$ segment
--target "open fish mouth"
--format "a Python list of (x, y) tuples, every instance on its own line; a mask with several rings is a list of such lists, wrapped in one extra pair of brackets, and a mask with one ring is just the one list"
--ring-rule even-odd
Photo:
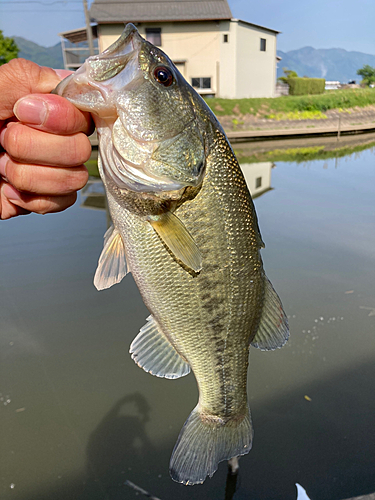
[(88, 111), (105, 118), (114, 115), (116, 106), (114, 93), (121, 90), (125, 91), (132, 88), (143, 79), (142, 73), (139, 67), (138, 55), (144, 41), (133, 24), (128, 24), (118, 40), (100, 54), (89, 57), (77, 71), (60, 82), (52, 93), (60, 95), (72, 101), (81, 111)]
[(177, 192), (189, 186), (197, 187), (203, 180), (205, 161), (204, 140), (197, 124), (195, 113), (186, 91), (187, 84), (168, 57), (160, 50), (142, 38), (134, 25), (128, 24), (119, 39), (101, 54), (89, 57), (79, 69), (60, 83), (53, 92), (66, 98), (83, 111), (92, 112), (98, 132), (100, 160), (106, 179), (110, 178), (118, 188), (131, 190), (140, 193)]

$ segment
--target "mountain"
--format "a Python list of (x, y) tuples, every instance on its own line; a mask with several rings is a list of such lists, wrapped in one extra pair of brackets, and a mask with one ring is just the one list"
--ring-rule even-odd
[(40, 65), (45, 66), (51, 67), (57, 69), (62, 69), (64, 66), (62, 53), (61, 44), (59, 43), (51, 47), (44, 47), (18, 36), (12, 37), (20, 50), (19, 57), (32, 61)]
[(344, 84), (352, 80), (361, 81), (361, 77), (356, 74), (357, 70), (367, 64), (374, 67), (375, 65), (375, 55), (366, 54), (364, 53), (335, 48), (331, 49), (315, 49), (312, 47), (306, 47), (299, 49), (286, 52), (278, 51), (276, 52), (282, 59), (278, 64), (277, 77), (282, 76), (284, 67), (296, 71), (299, 76), (305, 76), (319, 78), (324, 78), (331, 81), (339, 81)]
[[(299, 76), (306, 76), (326, 79), (345, 83), (352, 80), (359, 82), (362, 79), (356, 74), (357, 70), (368, 64), (375, 67), (375, 55), (366, 54), (361, 52), (347, 51), (343, 49), (315, 49), (312, 47), (303, 47), (303, 48), (286, 52), (281, 51), (277, 51), (278, 56), (282, 58), (278, 65), (277, 77), (282, 76), (284, 67), (296, 71)], [(15, 41), (20, 50), (19, 56), (37, 63), (38, 64), (51, 67), (58, 69), (63, 67), (63, 59), (62, 55), (61, 44), (59, 43), (51, 47), (44, 47), (18, 36), (13, 36)]]

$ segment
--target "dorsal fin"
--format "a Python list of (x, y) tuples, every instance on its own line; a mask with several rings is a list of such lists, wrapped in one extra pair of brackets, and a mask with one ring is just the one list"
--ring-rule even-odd
[(262, 350), (273, 350), (277, 348), (280, 348), (285, 344), (289, 337), (288, 322), (280, 300), (271, 283), (265, 275), (265, 296), (259, 328), (251, 344), (253, 346)]
[(181, 262), (187, 267), (197, 273), (202, 269), (202, 257), (200, 251), (192, 237), (184, 225), (177, 216), (170, 212), (166, 212), (162, 214), (149, 219), (151, 225), (176, 259), (176, 260)]
[(118, 230), (111, 226), (104, 235), (104, 246), (100, 256), (94, 278), (94, 284), (97, 289), (100, 290), (106, 289), (121, 281), (128, 271), (126, 262), (125, 249), (122, 238)]
[(130, 350), (131, 356), (135, 363), (149, 373), (156, 376), (171, 379), (178, 378), (187, 375), (190, 371), (190, 366), (177, 352), (167, 338), (162, 332), (153, 317), (149, 316), (146, 323), (141, 329), (139, 333), (130, 346)]

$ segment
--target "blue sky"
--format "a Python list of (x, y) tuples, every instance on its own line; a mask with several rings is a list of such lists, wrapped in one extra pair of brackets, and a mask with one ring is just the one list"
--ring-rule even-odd
[[(278, 40), (278, 49), (285, 51), (311, 46), (315, 48), (341, 48), (375, 54), (375, 0), (228, 0), (234, 17), (275, 29), (282, 32)], [(56, 33), (84, 26), (83, 4), (81, 0), (17, 0), (0, 0), (0, 28), (6, 36), (21, 36), (44, 46), (50, 46), (60, 42)]]

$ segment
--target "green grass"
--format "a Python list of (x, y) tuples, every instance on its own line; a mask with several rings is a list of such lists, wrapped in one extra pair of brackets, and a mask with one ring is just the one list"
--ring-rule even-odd
[(254, 163), (271, 161), (274, 162), (295, 162), (299, 163), (314, 160), (318, 160), (335, 158), (339, 158), (357, 153), (370, 148), (375, 148), (375, 142), (354, 146), (342, 146), (332, 149), (325, 149), (325, 146), (321, 146), (281, 149), (276, 149), (271, 151), (256, 153), (250, 156), (246, 156), (239, 150), (234, 150), (235, 153), (240, 163)]
[(367, 88), (353, 89), (330, 91), (320, 95), (300, 96), (284, 96), (276, 98), (231, 99), (207, 98), (206, 102), (217, 116), (248, 114), (265, 117), (282, 113), (325, 112), (332, 109), (336, 109), (343, 111), (357, 106), (362, 107), (371, 105), (375, 105), (375, 89)]
[(315, 111), (294, 111), (284, 112), (272, 113), (266, 116), (267, 118), (277, 120), (277, 121), (284, 120), (316, 120), (327, 119), (327, 116), (320, 111), (313, 110)]

